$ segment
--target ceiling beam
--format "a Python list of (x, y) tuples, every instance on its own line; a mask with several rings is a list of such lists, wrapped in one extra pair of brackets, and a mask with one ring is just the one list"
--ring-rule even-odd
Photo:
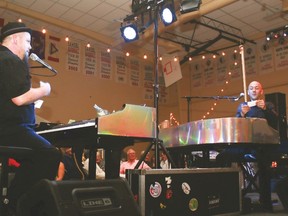
[(110, 46), (112, 45), (114, 41), (113, 39), (98, 33), (86, 29), (79, 26), (74, 25), (70, 23), (48, 16), (38, 12), (33, 11), (5, 1), (1, 0), (0, 3), (0, 8), (8, 10), (33, 18), (37, 20), (40, 20), (44, 22), (73, 32), (78, 33), (94, 40), (99, 42)]

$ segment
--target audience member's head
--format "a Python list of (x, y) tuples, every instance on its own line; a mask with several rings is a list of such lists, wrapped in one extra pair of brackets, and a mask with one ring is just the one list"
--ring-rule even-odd
[(127, 150), (127, 161), (131, 162), (136, 160), (136, 153), (134, 149), (131, 148)]

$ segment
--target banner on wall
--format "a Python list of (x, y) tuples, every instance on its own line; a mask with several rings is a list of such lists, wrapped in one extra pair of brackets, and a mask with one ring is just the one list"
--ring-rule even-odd
[(286, 42), (285, 39), (283, 43), (278, 43), (278, 40), (275, 44), (274, 42), (275, 61), (275, 69), (276, 71), (279, 70), (287, 69), (288, 67), (288, 42)]
[(252, 45), (250, 46), (246, 46), (244, 47), (245, 57), (244, 55), (245, 61), (245, 67), (246, 75), (249, 76), (256, 75), (256, 74), (258, 70), (256, 62), (256, 45)]
[(159, 72), (158, 80), (159, 82), (159, 103), (160, 103), (164, 104), (168, 102), (168, 92), (166, 86), (165, 88), (165, 83), (163, 71), (162, 66), (161, 64), (158, 64)]
[(78, 42), (69, 41), (67, 44), (67, 59), (66, 64), (67, 70), (75, 72), (79, 72), (80, 70), (80, 46)]
[(127, 73), (126, 58), (123, 56), (117, 55), (115, 61), (116, 61), (115, 68), (115, 81), (118, 83), (127, 83)]
[(105, 51), (101, 51), (100, 54), (100, 78), (110, 80), (112, 79), (112, 65), (111, 54)]
[(31, 41), (31, 53), (33, 53), (37, 55), (40, 59), (45, 59), (45, 34), (44, 34), (41, 32), (32, 30)]
[(216, 68), (217, 80), (217, 84), (221, 84), (220, 85), (224, 84), (228, 77), (228, 73), (227, 60), (227, 56), (225, 55), (226, 56), (221, 56), (217, 59)]
[(163, 74), (164, 74), (165, 86), (167, 87), (171, 85), (181, 79), (182, 79), (182, 75), (181, 68), (179, 62), (174, 60), (174, 57), (170, 56), (163, 56), (162, 60)]
[(241, 54), (240, 56), (239, 52), (234, 52), (234, 49), (231, 49), (226, 52), (229, 53), (229, 57), (228, 61), (229, 69), (231, 73), (231, 79), (242, 79), (242, 65)]
[(197, 88), (202, 87), (202, 70), (201, 66), (200, 61), (193, 61), (190, 66), (192, 83), (192, 87)]
[(154, 79), (153, 75), (154, 75), (153, 71), (153, 67), (150, 65), (144, 65), (144, 99), (147, 100), (152, 100), (153, 98), (154, 93), (153, 89)]
[(85, 74), (89, 76), (95, 76), (96, 74), (96, 51), (95, 47), (89, 47), (85, 46), (85, 50), (84, 57), (85, 55), (84, 62), (84, 70), (83, 68), (84, 74)]
[(51, 61), (58, 62), (60, 61), (60, 57), (58, 56), (60, 56), (59, 51), (60, 43), (61, 39), (57, 37), (51, 36), (49, 36), (48, 39), (48, 57), (47, 59)]
[(273, 50), (272, 47), (268, 44), (267, 43), (265, 38), (264, 40), (260, 41), (257, 42), (258, 57), (259, 69), (259, 74), (270, 73), (272, 73), (274, 70)]
[(205, 87), (211, 86), (215, 84), (216, 78), (215, 65), (214, 61), (212, 61), (209, 59), (208, 59), (203, 63), (204, 65), (203, 64), (204, 74), (204, 83)]
[(130, 62), (130, 71), (129, 80), (130, 86), (139, 87), (140, 87), (140, 61), (136, 59), (131, 59)]

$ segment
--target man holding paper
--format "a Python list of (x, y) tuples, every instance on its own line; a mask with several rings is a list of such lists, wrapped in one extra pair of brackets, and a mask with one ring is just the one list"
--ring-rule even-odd
[(257, 81), (252, 81), (249, 85), (248, 90), (248, 94), (251, 100), (252, 101), (241, 103), (238, 107), (236, 117), (250, 117), (265, 118), (270, 126), (273, 126), (272, 121), (276, 121), (275, 120), (278, 114), (276, 112), (273, 104), (269, 102), (265, 102), (264, 97), (264, 92), (261, 84)]

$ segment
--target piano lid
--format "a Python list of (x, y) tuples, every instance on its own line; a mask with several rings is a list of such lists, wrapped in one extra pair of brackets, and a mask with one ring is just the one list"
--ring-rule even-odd
[(104, 116), (99, 116), (96, 120), (97, 135), (104, 135), (117, 136), (128, 137), (151, 138), (156, 138), (156, 110), (154, 107), (140, 106), (141, 105), (124, 104), (123, 109)]
[(265, 119), (257, 118), (242, 118), (231, 117), (227, 118), (222, 118), (210, 119), (195, 121), (180, 125), (176, 127), (167, 128), (159, 130), (159, 139), (163, 140), (164, 147), (178, 147), (197, 144), (213, 144), (222, 143), (235, 144), (239, 143), (243, 144), (247, 143), (254, 144), (279, 144), (280, 140), (278, 131), (270, 127)]

